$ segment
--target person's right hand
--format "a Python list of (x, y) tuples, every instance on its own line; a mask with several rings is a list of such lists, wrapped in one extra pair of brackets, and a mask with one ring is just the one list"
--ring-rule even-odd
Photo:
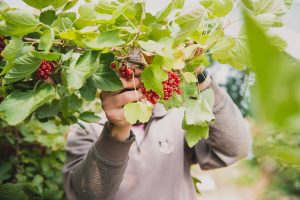
[[(130, 134), (131, 124), (126, 121), (123, 108), (126, 104), (140, 100), (144, 98), (142, 93), (138, 90), (141, 86), (141, 82), (139, 76), (140, 78), (141, 70), (137, 68), (135, 70), (135, 76), (134, 80), (126, 81), (125, 79), (121, 78), (124, 87), (121, 91), (115, 92), (104, 92), (106, 91), (101, 92), (100, 96), (102, 103), (102, 107), (104, 111), (109, 122), (109, 126), (111, 133), (113, 137), (119, 140), (124, 141), (129, 138)], [(133, 89), (136, 87), (136, 91)]]

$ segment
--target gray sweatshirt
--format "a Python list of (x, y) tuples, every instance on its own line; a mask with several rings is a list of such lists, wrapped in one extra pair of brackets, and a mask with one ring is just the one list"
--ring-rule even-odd
[(145, 137), (138, 145), (135, 141), (135, 137), (133, 132), (128, 140), (124, 142), (118, 141), (110, 136), (109, 124), (104, 118), (98, 123), (86, 124), (84, 129), (74, 125), (69, 133), (66, 148), (67, 159), (63, 170), (65, 191), (69, 200), (120, 200), (190, 200), (197, 199), (190, 172), (190, 165), (197, 164), (204, 170), (213, 169), (227, 166), (246, 156), (250, 150), (251, 140), (248, 127), (239, 110), (227, 94), (213, 81), (211, 86), (215, 93), (215, 104), (213, 110), (216, 120), (210, 127), (209, 139), (203, 139), (192, 148), (188, 147), (185, 141), (185, 133), (181, 126), (184, 113), (183, 109), (172, 109), (166, 112), (161, 104), (154, 107), (153, 114), (145, 129)]

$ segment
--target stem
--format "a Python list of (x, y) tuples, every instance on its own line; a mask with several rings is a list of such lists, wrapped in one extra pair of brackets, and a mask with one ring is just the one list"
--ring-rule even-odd
[(132, 76), (134, 88), (135, 90), (135, 94), (137, 102), (139, 102), (138, 97), (136, 85), (134, 79), (135, 81), (134, 71), (133, 74), (133, 78)]
[[(40, 39), (27, 38), (23, 38), (23, 41), (26, 43), (39, 43), (40, 41)], [(58, 41), (56, 41), (52, 43), (57, 44), (62, 45), (63, 43), (57, 40)]]
[(128, 46), (134, 45), (135, 41), (138, 40), (139, 36), (141, 32), (141, 29), (143, 24), (143, 20), (145, 17), (145, 0), (143, 0), (142, 3), (142, 13), (139, 26), (138, 31), (133, 39), (134, 40), (131, 40), (128, 44)]
[(122, 14), (122, 15), (130, 24), (135, 30), (136, 28), (136, 27), (133, 23), (126, 15)]

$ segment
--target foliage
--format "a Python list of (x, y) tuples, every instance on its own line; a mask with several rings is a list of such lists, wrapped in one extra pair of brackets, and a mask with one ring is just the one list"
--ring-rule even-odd
[[(300, 82), (296, 78), (298, 70), (296, 60), (282, 53), (284, 43), (276, 37), (266, 35), (252, 18), (264, 25), (264, 30), (282, 25), (281, 17), (290, 6), (290, 1), (276, 0), (242, 0), (242, 6), (252, 17), (246, 16), (246, 30), (243, 26), (238, 37), (227, 36), (224, 30), (228, 25), (228, 17), (237, 4), (238, 0), (199, 0), (199, 6), (187, 11), (183, 9), (185, 0), (172, 1), (157, 13), (153, 14), (146, 11), (144, 1), (122, 0), (109, 1), (105, 0), (89, 1), (79, 7), (77, 13), (69, 10), (76, 5), (77, 0), (22, 0), (28, 5), (37, 9), (34, 13), (9, 7), (0, 1), (0, 34), (6, 36), (6, 47), (2, 54), (4, 60), (0, 62), (0, 117), (5, 121), (1, 121), (1, 148), (13, 150), (1, 156), (1, 176), (0, 199), (62, 199), (60, 168), (64, 159), (62, 151), (64, 127), (78, 122), (79, 119), (90, 122), (99, 120), (92, 108), (84, 106), (89, 102), (95, 102), (99, 90), (104, 91), (118, 91), (123, 87), (117, 72), (111, 68), (111, 63), (130, 63), (133, 52), (138, 51), (140, 57), (137, 63), (145, 68), (141, 76), (145, 88), (162, 95), (163, 91), (162, 82), (166, 80), (170, 71), (178, 73), (182, 80), (180, 84), (183, 95), (174, 94), (168, 101), (159, 100), (166, 108), (185, 107), (185, 115), (182, 126), (186, 131), (188, 145), (193, 146), (202, 138), (208, 138), (209, 125), (214, 121), (212, 110), (214, 97), (211, 90), (199, 93), (196, 82), (196, 67), (208, 65), (208, 55), (220, 63), (227, 63), (240, 70), (249, 68), (257, 73), (257, 82), (254, 95), (258, 97), (257, 110), (263, 111), (262, 119), (270, 122), (278, 128), (299, 130), (298, 120), (299, 106), (296, 89)], [(125, 106), (125, 115), (130, 122), (147, 121), (151, 113), (151, 105), (144, 102), (136, 102)], [(37, 72), (43, 60), (55, 64), (55, 71), (45, 80), (37, 79)], [(288, 70), (283, 70), (286, 63), (296, 62), (296, 66), (288, 66)], [(276, 42), (281, 49), (273, 47)], [(289, 87), (280, 83), (288, 83)], [(279, 89), (281, 95), (277, 95)]]
[(252, 92), (252, 103), (254, 110), (254, 115), (256, 118), (258, 130), (256, 130), (255, 145), (254, 149), (258, 160), (264, 171), (270, 178), (272, 183), (269, 193), (265, 199), (278, 198), (278, 191), (282, 191), (288, 195), (291, 199), (299, 199), (300, 156), (299, 129), (299, 122), (300, 108), (300, 103), (298, 95), (298, 87), (300, 83), (298, 76), (300, 68), (299, 61), (282, 51), (270, 41), (260, 25), (250, 16), (244, 12), (248, 39), (249, 50), (251, 57), (251, 67), (256, 75), (256, 80)]
[(64, 150), (65, 139), (63, 133), (68, 130), (66, 127), (58, 126), (50, 122), (41, 123), (36, 120), (32, 120), (25, 125), (14, 127), (9, 126), (4, 122), (0, 120), (0, 164), (1, 171), (0, 174), (0, 199), (16, 199), (20, 200), (25, 199), (63, 199), (64, 195), (62, 181), (61, 171), (65, 157)]

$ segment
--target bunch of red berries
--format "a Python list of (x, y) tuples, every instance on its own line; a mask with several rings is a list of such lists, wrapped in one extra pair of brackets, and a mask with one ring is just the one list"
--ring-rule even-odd
[(5, 41), (5, 37), (4, 36), (0, 36), (0, 62), (3, 58), (1, 54), (3, 50), (4, 50), (6, 46)]
[(43, 60), (38, 69), (37, 74), (38, 79), (42, 79), (46, 80), (54, 70), (54, 64), (51, 62)]
[(173, 72), (168, 72), (168, 80), (167, 80), (161, 83), (163, 83), (164, 98), (162, 99), (167, 100), (172, 96), (173, 92), (175, 92), (180, 95), (182, 94), (182, 90), (179, 88), (180, 80), (180, 79), (177, 73)]
[(130, 68), (124, 63), (123, 63), (120, 68), (119, 71), (122, 78), (125, 78), (126, 81), (128, 81), (132, 79), (133, 75), (133, 70)]
[[(173, 72), (169, 72), (168, 75), (168, 80), (162, 82), (163, 86), (164, 95), (163, 99), (166, 100), (168, 100), (173, 94), (173, 92), (175, 92), (180, 95), (182, 94), (182, 90), (179, 88), (180, 80), (180, 79), (177, 73)], [(147, 92), (144, 86), (142, 86), (141, 89), (142, 94), (144, 94), (147, 99), (150, 103), (155, 104), (157, 103), (160, 97), (160, 96), (153, 91), (152, 90), (148, 91)]]
[(147, 92), (144, 86), (145, 85), (142, 85), (141, 90), (142, 93), (150, 103), (155, 104), (158, 102), (159, 98), (160, 98), (158, 94), (152, 90), (148, 91)]

